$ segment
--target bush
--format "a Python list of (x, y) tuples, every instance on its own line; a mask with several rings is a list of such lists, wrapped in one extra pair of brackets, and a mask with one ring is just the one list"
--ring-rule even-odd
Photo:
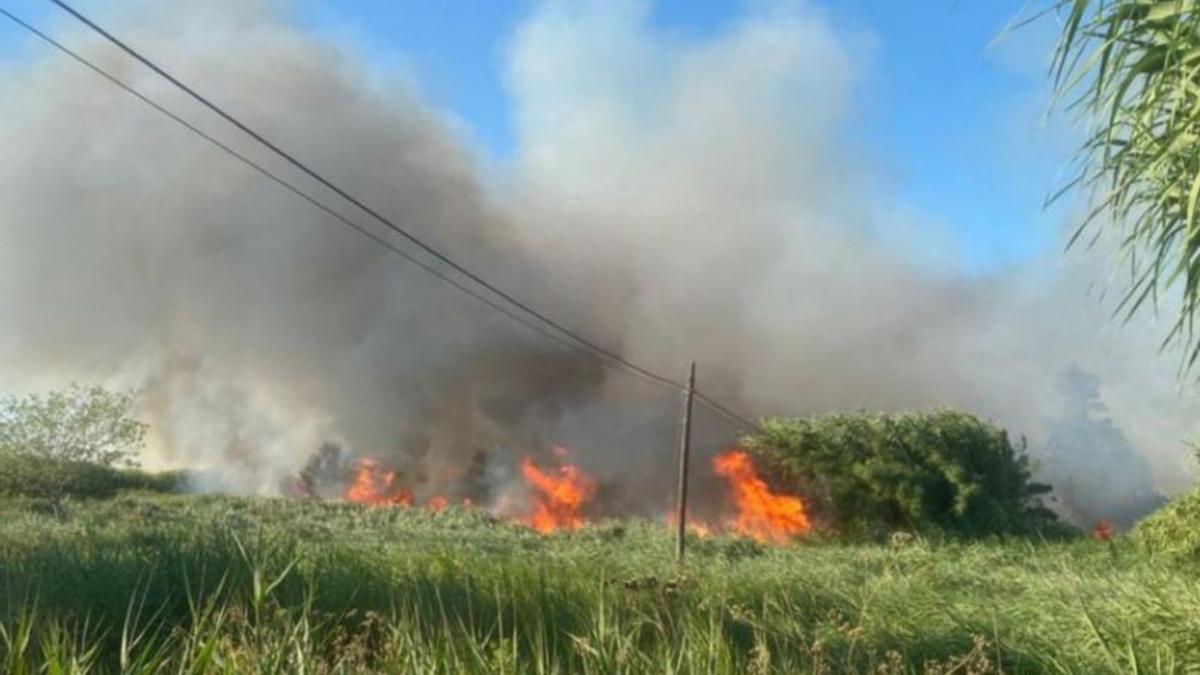
[(1133, 538), (1151, 554), (1181, 561), (1200, 561), (1200, 490), (1195, 490), (1174, 499), (1139, 522), (1132, 532)]
[(122, 491), (138, 490), (165, 493), (180, 491), (186, 481), (183, 475), (177, 472), (151, 473), (135, 469), (108, 467), (93, 463), (41, 458), (25, 454), (0, 454), (0, 497), (27, 497), (56, 500), (66, 497), (101, 498), (110, 497)]
[(838, 414), (812, 419), (779, 419), (766, 421), (763, 434), (747, 439), (747, 447), (778, 470), (780, 479), (813, 499), (815, 513), (836, 533), (848, 536), (880, 537), (896, 530), (972, 538), (994, 535), (1060, 535), (1070, 531), (1041, 502), (1040, 496), (1049, 492), (1051, 487), (1033, 482), (1028, 459), (1023, 450), (1015, 449), (1004, 430), (964, 412), (940, 410), (928, 413), (886, 414)]

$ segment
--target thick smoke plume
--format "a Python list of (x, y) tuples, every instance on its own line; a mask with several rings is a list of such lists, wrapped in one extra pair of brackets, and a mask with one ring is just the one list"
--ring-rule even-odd
[[(1088, 289), (1103, 271), (1090, 257), (1054, 255), (979, 278), (921, 249), (934, 239), (904, 216), (870, 162), (853, 150), (852, 93), (868, 64), (854, 40), (808, 6), (767, 7), (708, 39), (687, 41), (657, 33), (642, 2), (550, 3), (537, 7), (512, 38), (507, 76), (515, 110), (519, 146), (511, 165), (484, 168), (449, 124), (405, 83), (381, 81), (347, 49), (293, 26), (273, 4), (211, 0), (165, 11), (139, 4), (139, 21), (120, 23), (131, 41), (334, 179), (469, 266), (628, 358), (675, 376), (696, 359), (706, 391), (753, 415), (950, 405), (978, 412), (1027, 437), (1048, 471), (1070, 476), (1093, 461), (1077, 441), (1094, 424), (1123, 436), (1112, 476), (1071, 489), (1128, 499), (1182, 487), (1183, 441), (1193, 432), (1194, 407), (1179, 394), (1170, 357), (1154, 358), (1162, 327), (1146, 321), (1119, 328)], [(47, 386), (73, 379), (139, 387), (155, 437), (149, 461), (207, 469), (225, 488), (269, 493), (299, 470), (324, 441), (391, 460), (413, 483), (430, 487), (477, 482), (479, 452), (492, 452), (485, 482), (502, 486), (516, 454), (565, 442), (584, 466), (610, 479), (606, 499), (631, 506), (666, 498), (677, 397), (610, 373), (496, 314), (346, 229), (57, 54), (6, 64), (0, 94), (0, 307), (7, 322), (0, 343), (5, 390)], [(140, 88), (333, 204), (330, 197), (89, 36), (67, 31), (66, 40)], [(737, 430), (702, 416), (701, 434), (712, 445), (732, 438)], [(1079, 373), (1094, 378), (1093, 406), (1078, 403)], [(1154, 468), (1122, 473), (1122, 460)]]

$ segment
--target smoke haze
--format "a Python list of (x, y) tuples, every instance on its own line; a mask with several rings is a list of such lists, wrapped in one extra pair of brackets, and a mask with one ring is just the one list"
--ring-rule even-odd
[[(1030, 438), (1031, 453), (1065, 476), (1089, 462), (1087, 451), (1055, 452), (1067, 431), (1093, 423), (1121, 430), (1130, 462), (1152, 466), (1126, 491), (1174, 491), (1186, 484), (1184, 440), (1194, 433), (1195, 405), (1179, 394), (1171, 356), (1155, 357), (1164, 328), (1144, 318), (1121, 328), (1089, 288), (1104, 277), (1104, 256), (1050, 255), (983, 275), (962, 273), (936, 230), (906, 210), (856, 140), (852, 94), (870, 68), (869, 37), (846, 33), (808, 4), (768, 4), (711, 38), (685, 41), (652, 28), (646, 3), (628, 2), (539, 3), (511, 38), (506, 75), (519, 139), (512, 163), (485, 167), (451, 124), (404, 82), (380, 82), (352, 51), (293, 26), (276, 3), (208, 0), (167, 12), (142, 4), (138, 22), (113, 22), (130, 41), (325, 174), (504, 288), (634, 361), (675, 376), (696, 359), (705, 391), (752, 415), (821, 413), (837, 409), (905, 409), (944, 405), (972, 410)], [(227, 489), (270, 493), (326, 440), (358, 453), (388, 456), (417, 481), (437, 484), (460, 477), (482, 448), (502, 455), (565, 442), (581, 462), (632, 495), (666, 491), (678, 397), (606, 372), (489, 310), (344, 228), (58, 54), (4, 65), (0, 98), (0, 310), (7, 319), (0, 345), (4, 389), (17, 390), (80, 380), (139, 387), (154, 435), (148, 462), (210, 469)], [(325, 194), (87, 35), (67, 31), (65, 40), (158, 100), (327, 200)], [(1095, 379), (1100, 407), (1082, 415), (1062, 384), (1082, 371)], [(737, 431), (702, 415), (701, 434), (712, 449)], [(1107, 484), (1073, 488), (1121, 494), (1115, 474)], [(514, 462), (496, 460), (494, 483)]]

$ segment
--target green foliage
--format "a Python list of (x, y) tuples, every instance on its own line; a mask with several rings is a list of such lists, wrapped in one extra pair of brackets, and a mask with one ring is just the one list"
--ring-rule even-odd
[(111, 392), (98, 386), (88, 387), (72, 385), (68, 390), (0, 399), (0, 495), (22, 496), (53, 500), (69, 497), (105, 497), (127, 489), (174, 489), (177, 477), (153, 475), (121, 468), (135, 466), (134, 459), (144, 440), (147, 426), (130, 417), (134, 395), (124, 392)]
[(1062, 192), (1081, 189), (1093, 196), (1093, 205), (1072, 241), (1092, 229), (1096, 237), (1109, 229), (1121, 246), (1121, 267), (1129, 270), (1129, 283), (1119, 310), (1130, 316), (1150, 298), (1157, 305), (1158, 295), (1178, 283), (1182, 293), (1177, 320), (1166, 341), (1178, 340), (1185, 346), (1189, 368), (1200, 355), (1200, 343), (1194, 331), (1194, 320), (1200, 301), (1200, 15), (1196, 0), (1058, 0), (1053, 4), (1061, 19), (1061, 36), (1051, 69), (1061, 98), (1080, 115), (1091, 131), (1079, 153), (1080, 173)]
[(180, 491), (185, 481), (184, 475), (176, 472), (151, 473), (135, 469), (110, 467), (84, 462), (73, 462), (41, 458), (25, 454), (0, 454), (0, 497), (27, 497), (46, 500), (60, 500), (67, 497), (90, 498), (110, 497), (120, 492), (137, 490), (166, 493)]
[(1195, 490), (1176, 498), (1138, 523), (1133, 532), (1133, 538), (1151, 555), (1187, 562), (1200, 562), (1200, 490)]
[(738, 547), (730, 539), (697, 540), (684, 567), (674, 565), (668, 528), (645, 522), (604, 524), (551, 538), (456, 507), (434, 514), (421, 509), (379, 508), (304, 500), (252, 500), (219, 496), (129, 496), (73, 504), (61, 514), (46, 514), (21, 502), (0, 502), (0, 670), (5, 672), (646, 673), (1172, 673), (1200, 662), (1200, 590), (1185, 570), (1154, 565), (1125, 541), (939, 543), (905, 536), (886, 545), (798, 544), (781, 547)]
[(1051, 488), (1031, 481), (1029, 458), (1012, 446), (1005, 431), (965, 413), (941, 409), (932, 413), (886, 414), (838, 414), (812, 419), (779, 419), (766, 421), (763, 434), (747, 440), (746, 446), (779, 470), (780, 479), (813, 498), (831, 529), (842, 535), (875, 537), (897, 530), (974, 538), (994, 535), (1062, 533), (1064, 528), (1038, 498)]
[(134, 395), (126, 392), (111, 392), (99, 386), (85, 387), (73, 384), (68, 390), (0, 399), (0, 455), (21, 456), (58, 462), (65, 466), (78, 463), (89, 463), (104, 466), (132, 466), (137, 453), (143, 444), (147, 426), (130, 417)]

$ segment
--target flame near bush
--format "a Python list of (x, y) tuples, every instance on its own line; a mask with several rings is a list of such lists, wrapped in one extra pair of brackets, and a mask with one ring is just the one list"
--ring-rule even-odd
[(808, 532), (811, 528), (803, 500), (797, 497), (773, 493), (758, 473), (749, 454), (740, 448), (719, 454), (713, 461), (714, 470), (729, 481), (732, 499), (737, 509), (737, 515), (730, 523), (731, 529), (739, 535), (748, 536), (760, 542), (784, 542), (797, 535)]

